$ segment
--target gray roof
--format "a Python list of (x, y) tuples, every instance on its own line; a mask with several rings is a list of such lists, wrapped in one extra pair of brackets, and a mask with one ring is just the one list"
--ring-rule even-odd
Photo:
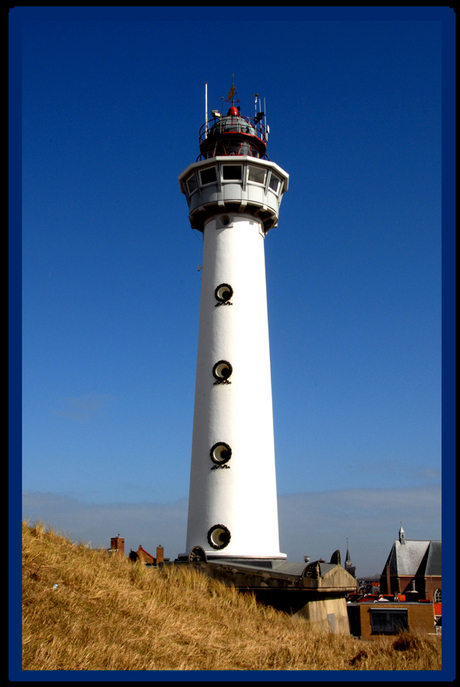
[(396, 539), (389, 555), (382, 574), (385, 574), (386, 567), (389, 566), (391, 575), (404, 575), (415, 576), (416, 574), (431, 575), (441, 575), (441, 541), (419, 540), (405, 540), (405, 544)]
[(442, 575), (442, 541), (431, 541), (428, 551), (427, 560), (425, 568), (425, 575)]

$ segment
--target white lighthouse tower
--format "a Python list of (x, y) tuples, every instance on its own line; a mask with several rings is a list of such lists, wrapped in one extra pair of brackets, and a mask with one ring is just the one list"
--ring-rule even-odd
[(203, 233), (203, 258), (196, 384), (186, 551), (180, 558), (193, 556), (194, 551), (204, 552), (208, 559), (233, 559), (256, 561), (287, 558), (280, 552), (277, 502), (264, 243), (268, 231), (277, 225), (281, 199), (288, 186), (288, 174), (266, 157), (267, 134), (262, 122), (264, 114), (260, 112), (252, 119), (242, 116), (233, 101), (225, 116), (213, 109), (213, 119), (205, 122), (200, 131), (200, 157), (179, 176), (180, 188), (188, 200), (190, 225)]

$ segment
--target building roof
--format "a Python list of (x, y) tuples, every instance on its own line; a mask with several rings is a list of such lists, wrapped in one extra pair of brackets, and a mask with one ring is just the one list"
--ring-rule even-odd
[(139, 546), (137, 552), (136, 552), (139, 557), (143, 556), (143, 557), (148, 559), (152, 559), (152, 561), (155, 561), (155, 557), (149, 553), (140, 545)]
[(431, 541), (429, 548), (427, 552), (427, 559), (425, 569), (425, 575), (442, 575), (442, 545), (441, 541)]
[(390, 569), (390, 575), (395, 576), (406, 575), (410, 576), (421, 575), (441, 575), (441, 556), (442, 546), (441, 541), (423, 540), (409, 540), (401, 539), (395, 540), (387, 560), (382, 574), (384, 574), (388, 565)]

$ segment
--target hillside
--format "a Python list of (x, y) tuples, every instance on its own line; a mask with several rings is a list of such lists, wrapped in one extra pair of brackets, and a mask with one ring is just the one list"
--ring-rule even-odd
[(441, 643), (439, 638), (389, 637), (366, 643), (349, 636), (342, 637), (315, 631), (305, 623), (280, 612), (258, 605), (251, 596), (241, 594), (184, 566), (166, 566), (161, 569), (151, 568), (77, 544), (40, 525), (31, 527), (23, 523), (23, 670), (30, 670), (286, 670), (441, 670)]

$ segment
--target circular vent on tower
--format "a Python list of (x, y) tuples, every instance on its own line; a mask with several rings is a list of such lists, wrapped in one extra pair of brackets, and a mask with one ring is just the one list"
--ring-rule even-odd
[(211, 460), (215, 463), (221, 465), (227, 463), (230, 459), (232, 454), (232, 450), (228, 444), (224, 442), (218, 442), (211, 447), (210, 454)]
[(229, 544), (231, 537), (230, 530), (229, 532), (228, 528), (221, 524), (217, 524), (210, 528), (208, 532), (207, 538), (210, 545), (213, 549), (219, 550), (225, 548)]
[(221, 227), (226, 227), (230, 225), (232, 221), (232, 218), (228, 215), (222, 215), (219, 219), (218, 221), (218, 225)]
[(232, 287), (228, 284), (223, 283), (218, 286), (215, 290), (215, 296), (217, 300), (221, 303), (219, 304), (228, 303), (233, 295), (233, 291)]
[(216, 363), (213, 368), (213, 374), (216, 380), (215, 384), (220, 383), (231, 383), (228, 380), (232, 373), (232, 366), (228, 361), (222, 360)]

